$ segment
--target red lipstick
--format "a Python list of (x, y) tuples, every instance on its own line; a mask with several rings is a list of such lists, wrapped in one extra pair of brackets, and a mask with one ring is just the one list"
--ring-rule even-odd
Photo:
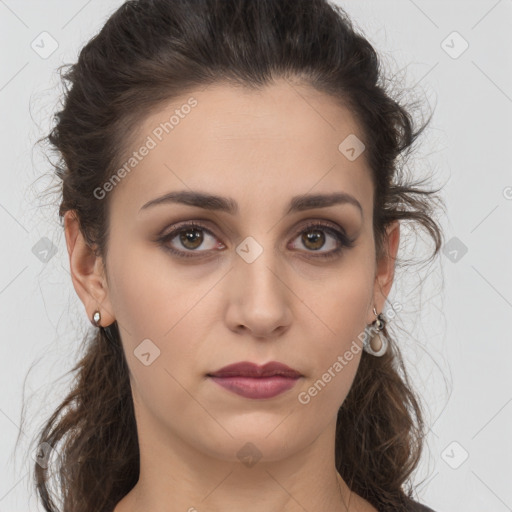
[(273, 397), (293, 387), (302, 375), (297, 371), (284, 364), (273, 361), (262, 366), (249, 362), (246, 361), (226, 366), (215, 372), (207, 374), (213, 381), (228, 390), (246, 398), (258, 399), (269, 398)]

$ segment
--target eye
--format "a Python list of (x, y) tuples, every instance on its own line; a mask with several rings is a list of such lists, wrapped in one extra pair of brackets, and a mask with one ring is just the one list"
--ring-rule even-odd
[[(354, 240), (348, 238), (344, 232), (338, 229), (323, 223), (315, 222), (309, 224), (299, 232), (300, 240), (300, 244), (308, 250), (307, 252), (321, 252), (318, 254), (311, 255), (316, 258), (334, 258), (340, 254), (345, 248), (350, 248), (354, 246)], [(332, 246), (331, 250), (323, 251), (319, 251), (326, 245), (326, 241), (330, 237), (332, 242), (328, 245)]]
[[(195, 257), (191, 252), (206, 252), (218, 248), (225, 248), (224, 244), (216, 243), (210, 243), (210, 247), (205, 250), (198, 251), (197, 249), (203, 245), (205, 238), (204, 234), (215, 240), (215, 236), (211, 231), (201, 224), (191, 222), (175, 227), (172, 231), (161, 238), (158, 242), (166, 249), (177, 256), (184, 257)], [(180, 245), (185, 251), (172, 247), (171, 242), (176, 239), (175, 243)]]
[[(207, 228), (199, 223), (189, 222), (178, 225), (169, 233), (158, 239), (159, 244), (176, 256), (185, 258), (198, 256), (192, 253), (203, 253), (218, 249), (223, 249), (227, 247), (217, 240), (216, 236)], [(343, 231), (332, 226), (318, 222), (313, 222), (302, 228), (295, 236), (294, 240), (300, 236), (300, 244), (310, 253), (318, 252), (320, 254), (311, 254), (315, 258), (334, 258), (345, 248), (350, 248), (354, 246), (354, 240), (348, 238)], [(332, 246), (331, 250), (319, 251), (326, 245)], [(210, 244), (204, 242), (209, 238), (211, 239)], [(325, 243), (330, 239), (331, 243)], [(202, 250), (198, 249), (205, 245)]]

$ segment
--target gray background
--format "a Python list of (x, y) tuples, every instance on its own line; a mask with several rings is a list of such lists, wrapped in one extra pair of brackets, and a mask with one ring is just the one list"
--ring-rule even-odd
[[(510, 265), (512, 250), (512, 175), (510, 163), (512, 99), (512, 0), (448, 1), (404, 0), (339, 2), (382, 55), (385, 66), (401, 85), (429, 103), (436, 111), (430, 128), (421, 141), (413, 163), (416, 174), (434, 174), (434, 184), (446, 184), (443, 194), (447, 205), (446, 215), (440, 215), (447, 242), (436, 264), (399, 274), (390, 299), (404, 305), (395, 327), (407, 332), (399, 335), (411, 376), (427, 405), (428, 439), (421, 465), (415, 475), (418, 499), (440, 512), (503, 512), (512, 510), (512, 399), (511, 362), (512, 276)], [(42, 1), (0, 0), (1, 66), (0, 70), (1, 148), (0, 224), (2, 244), (0, 274), (0, 327), (2, 346), (0, 377), (0, 512), (42, 510), (37, 504), (28, 473), (34, 448), (29, 442), (66, 393), (79, 342), (90, 325), (71, 285), (65, 240), (58, 220), (55, 196), (40, 196), (50, 183), (51, 169), (34, 142), (48, 132), (61, 91), (55, 70), (60, 64), (74, 62), (81, 46), (101, 27), (106, 17), (121, 1), (90, 0)], [(428, 248), (404, 235), (401, 248), (423, 255)], [(40, 33), (47, 31), (59, 47), (49, 56), (42, 53), (51, 49), (51, 38)], [(13, 451), (19, 427), (22, 431), (19, 451)], [(27, 421), (21, 424), (22, 393)]]

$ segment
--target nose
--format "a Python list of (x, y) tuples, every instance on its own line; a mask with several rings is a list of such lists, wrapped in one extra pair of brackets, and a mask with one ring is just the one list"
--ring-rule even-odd
[(242, 256), (235, 258), (233, 267), (229, 273), (227, 286), (229, 299), (229, 303), (226, 315), (226, 321), (230, 329), (239, 333), (246, 331), (256, 338), (271, 338), (281, 334), (287, 330), (291, 324), (292, 318), (292, 303), (293, 293), (287, 282), (283, 267), (271, 249), (266, 249), (253, 261)]

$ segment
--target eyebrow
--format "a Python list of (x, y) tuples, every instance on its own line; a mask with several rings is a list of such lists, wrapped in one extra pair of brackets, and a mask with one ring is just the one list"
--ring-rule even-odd
[[(239, 211), (238, 203), (234, 199), (211, 194), (203, 193), (196, 191), (175, 191), (156, 198), (149, 201), (142, 206), (140, 211), (159, 205), (172, 203), (177, 204), (183, 204), (208, 210), (224, 212), (235, 216)], [(363, 218), (363, 209), (359, 201), (353, 196), (344, 192), (327, 194), (306, 194), (292, 197), (286, 215), (296, 212), (327, 207), (340, 204), (351, 204), (357, 208)]]

